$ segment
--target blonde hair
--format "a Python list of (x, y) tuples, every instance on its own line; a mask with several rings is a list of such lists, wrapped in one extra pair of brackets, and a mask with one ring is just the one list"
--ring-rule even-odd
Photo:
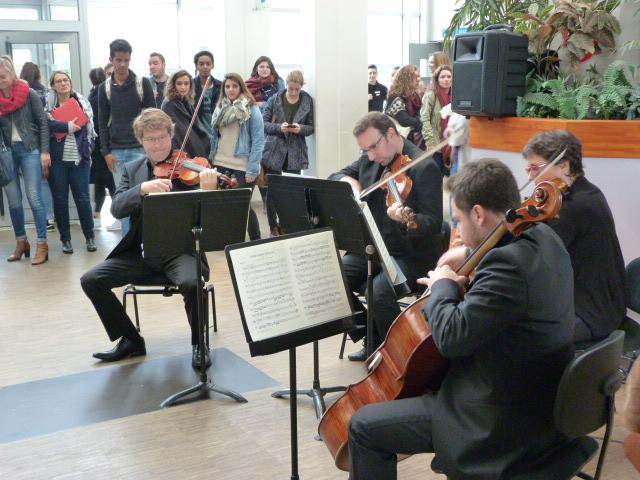
[(143, 141), (144, 130), (155, 130), (166, 129), (169, 134), (173, 137), (174, 125), (170, 117), (166, 113), (159, 109), (155, 108), (146, 108), (134, 120), (133, 125), (134, 135), (139, 142)]
[(302, 86), (303, 84), (304, 86), (304, 79), (303, 72), (300, 70), (293, 70), (287, 75), (286, 79), (286, 83), (292, 82), (293, 83), (297, 83)]
[(14, 64), (10, 56), (6, 55), (2, 55), (1, 57), (0, 55), (0, 68), (2, 68), (6, 69), (13, 78), (14, 82), (18, 77), (16, 73)]

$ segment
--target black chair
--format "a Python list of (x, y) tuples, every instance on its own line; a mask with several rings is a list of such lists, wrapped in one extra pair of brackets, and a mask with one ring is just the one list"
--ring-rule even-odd
[[(136, 329), (140, 332), (140, 324), (137, 297), (139, 295), (159, 294), (168, 297), (181, 294), (179, 288), (163, 275), (149, 278), (145, 283), (135, 285), (131, 284), (126, 286), (123, 293), (122, 303), (125, 310), (127, 309), (127, 297), (132, 296), (133, 300)], [(210, 296), (211, 306), (211, 312), (214, 332), (217, 332), (217, 318), (215, 304), (215, 294), (213, 284), (204, 285), (203, 294), (206, 299)], [(203, 307), (205, 308), (204, 315), (207, 320), (206, 325), (206, 343), (209, 344), (209, 319), (208, 304), (205, 300)]]
[(633, 364), (640, 354), (640, 324), (637, 322), (640, 321), (640, 258), (636, 258), (626, 266), (627, 302), (627, 314), (620, 327), (625, 333), (625, 337), (623, 358), (626, 360), (627, 365), (621, 369), (627, 377), (633, 365)]
[[(570, 440), (566, 445), (553, 451), (538, 460), (537, 465), (524, 472), (510, 478), (514, 480), (568, 480), (577, 477), (589, 480), (598, 480), (602, 472), (603, 465), (613, 425), (615, 392), (621, 387), (622, 376), (618, 368), (624, 342), (624, 332), (616, 329), (609, 337), (586, 349), (581, 355), (574, 358), (566, 368), (559, 384), (554, 407), (554, 419), (557, 430)], [(591, 460), (598, 450), (598, 441), (586, 435), (601, 428), (606, 425), (595, 473), (593, 477), (581, 471), (585, 464)]]

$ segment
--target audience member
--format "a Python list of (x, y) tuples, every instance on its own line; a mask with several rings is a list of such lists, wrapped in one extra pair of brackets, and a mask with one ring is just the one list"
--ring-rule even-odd
[(246, 84), (247, 88), (253, 96), (258, 106), (262, 110), (269, 99), (277, 93), (285, 89), (285, 83), (276, 70), (270, 58), (266, 56), (261, 56), (255, 61), (250, 78), (246, 80)]
[[(144, 108), (155, 107), (154, 93), (149, 79), (137, 76), (129, 67), (133, 47), (126, 40), (116, 39), (110, 45), (110, 60), (114, 65), (114, 73), (99, 86), (98, 91), (99, 110), (98, 115), (99, 135), (101, 139), (100, 146), (107, 165), (114, 174), (116, 186), (118, 185), (123, 174), (125, 164), (140, 158), (144, 158), (144, 150), (134, 135), (132, 127), (133, 121)], [(128, 221), (125, 217), (122, 221), (122, 234), (126, 234), (128, 227)]]
[(166, 64), (164, 56), (156, 51), (150, 54), (148, 62), (150, 75), (149, 78), (154, 93), (155, 105), (156, 108), (160, 108), (165, 96), (164, 92), (166, 83), (168, 79), (168, 76), (166, 72)]
[[(95, 136), (91, 104), (80, 94), (74, 91), (71, 79), (67, 72), (55, 71), (51, 77), (50, 84), (52, 88), (47, 97), (47, 106), (49, 130), (52, 134), (50, 139), (51, 163), (49, 182), (53, 195), (54, 210), (61, 242), (63, 254), (73, 254), (69, 221), (69, 188), (71, 190), (78, 214), (82, 230), (86, 240), (86, 247), (89, 252), (97, 251), (94, 236), (94, 225), (90, 201), (89, 184), (91, 153)], [(71, 101), (77, 112), (83, 112), (87, 119), (86, 123), (79, 125), (80, 113), (75, 120), (56, 120), (56, 109), (64, 106)]]
[(49, 130), (41, 100), (25, 81), (18, 79), (12, 60), (4, 55), (0, 60), (0, 127), (5, 145), (10, 147), (13, 160), (14, 180), (4, 187), (8, 201), (11, 220), (17, 243), (14, 253), (6, 259), (11, 262), (30, 256), (30, 247), (25, 228), (25, 219), (20, 182), (21, 176), (24, 182), (25, 191), (36, 226), (37, 238), (37, 251), (31, 261), (31, 265), (38, 265), (48, 261), (47, 226), (46, 210), (42, 198), (42, 178), (48, 176), (51, 160), (49, 152)]
[[(171, 118), (175, 125), (172, 145), (174, 149), (179, 149), (183, 143), (187, 130), (194, 113), (194, 106), (193, 102), (195, 93), (194, 78), (185, 70), (179, 70), (169, 78), (166, 90), (166, 97), (161, 108)], [(203, 157), (208, 158), (210, 150), (210, 139), (207, 131), (198, 116), (194, 122), (188, 139), (185, 145), (185, 151), (192, 157)]]
[[(221, 92), (221, 81), (212, 76), (212, 72), (214, 68), (214, 57), (211, 52), (204, 50), (194, 54), (194, 62), (197, 72), (194, 80), (195, 84), (195, 95), (194, 102), (197, 103), (204, 91), (205, 95), (198, 113), (200, 118), (210, 136), (212, 133), (211, 119)], [(205, 85), (209, 76), (211, 79), (206, 90), (204, 90)]]
[(388, 88), (377, 81), (378, 75), (377, 65), (373, 64), (368, 66), (368, 112), (377, 111), (382, 112), (384, 108), (384, 102), (387, 97)]
[[(308, 152), (305, 138), (314, 132), (313, 105), (312, 97), (306, 92), (301, 90), (304, 84), (303, 73), (299, 70), (293, 70), (287, 76), (286, 82), (287, 88), (270, 99), (267, 103), (263, 113), (264, 126), (266, 135), (262, 157), (262, 164), (266, 174), (300, 173), (302, 169), (308, 168)], [(280, 235), (282, 231), (278, 223), (274, 204), (267, 191), (267, 216), (272, 236)]]
[(420, 118), (420, 110), (422, 106), (422, 100), (417, 93), (417, 88), (421, 78), (417, 67), (413, 65), (406, 65), (399, 69), (395, 76), (389, 91), (388, 96), (385, 113), (391, 117), (401, 126), (410, 128), (407, 138), (419, 148), (424, 149), (424, 140), (422, 136), (422, 122)]
[[(99, 135), (97, 135), (94, 141), (94, 145), (91, 154), (90, 182), (94, 184), (94, 201), (95, 203), (93, 216), (95, 225), (100, 221), (101, 212), (105, 198), (105, 189), (108, 190), (110, 196), (113, 198), (116, 190), (113, 174), (108, 168), (101, 149)], [(98, 115), (98, 86), (107, 79), (104, 70), (100, 67), (90, 70), (90, 79), (93, 86), (90, 92), (88, 99), (92, 108), (94, 123), (94, 131)]]
[[(262, 115), (253, 98), (240, 75), (236, 73), (229, 73), (225, 75), (219, 100), (212, 117), (212, 129), (210, 159), (212, 164), (223, 174), (237, 179), (241, 188), (254, 188), (256, 180), (259, 174), (264, 142), (264, 127)], [(248, 231), (251, 241), (261, 237), (258, 218), (254, 210), (250, 206), (248, 225)]]
[[(437, 68), (433, 75), (433, 81), (430, 88), (423, 97), (423, 105), (420, 112), (422, 124), (422, 135), (426, 143), (426, 149), (432, 149), (444, 139), (444, 133), (447, 127), (448, 121), (448, 116), (444, 117), (441, 114), (442, 108), (451, 103), (452, 70), (450, 66), (444, 65)], [(447, 145), (437, 152), (433, 157), (443, 174), (449, 175), (451, 163), (451, 147)]]

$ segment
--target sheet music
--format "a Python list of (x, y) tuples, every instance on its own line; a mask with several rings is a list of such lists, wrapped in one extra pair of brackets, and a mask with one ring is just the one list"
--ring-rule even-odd
[(383, 263), (393, 285), (397, 284), (398, 278), (398, 273), (391, 256), (388, 251), (385, 243), (375, 221), (367, 203), (363, 201), (358, 203), (363, 212), (364, 216), (366, 222), (380, 260)]
[(352, 315), (341, 271), (332, 231), (326, 231), (303, 236), (255, 245), (232, 250), (230, 254), (247, 327), (254, 342)]

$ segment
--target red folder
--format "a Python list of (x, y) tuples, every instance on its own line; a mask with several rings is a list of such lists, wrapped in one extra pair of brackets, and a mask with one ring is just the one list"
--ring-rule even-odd
[[(51, 111), (51, 114), (55, 120), (67, 122), (77, 119), (73, 122), (80, 127), (85, 126), (89, 120), (87, 115), (75, 98), (72, 97), (61, 106)], [(68, 133), (55, 133), (56, 140), (62, 140)]]

